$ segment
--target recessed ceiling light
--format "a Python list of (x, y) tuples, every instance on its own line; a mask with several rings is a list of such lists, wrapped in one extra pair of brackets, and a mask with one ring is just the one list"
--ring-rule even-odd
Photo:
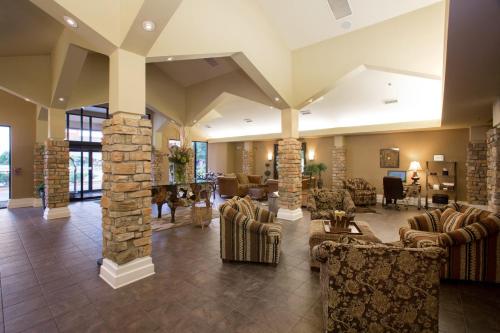
[(167, 58), (167, 61), (171, 61), (175, 59), (174, 58), (170, 56), (170, 57)]
[(76, 21), (76, 20), (68, 16), (64, 16), (63, 18), (67, 25), (73, 28), (77, 28), (78, 26), (77, 22)]
[(25, 101), (30, 102), (30, 99), (29, 98), (25, 98)]
[(280, 101), (280, 98), (279, 97), (275, 97), (274, 99), (276, 102)]
[(313, 102), (313, 98), (310, 98), (309, 101), (309, 103), (312, 103)]
[(268, 107), (271, 109), (274, 109), (274, 107), (272, 106)]
[(350, 21), (345, 21), (341, 23), (341, 27), (346, 30), (349, 30), (350, 29), (352, 25)]
[(390, 82), (388, 82), (388, 86), (392, 86), (392, 83)]
[(151, 32), (155, 30), (155, 23), (152, 21), (147, 20), (142, 23), (143, 29), (146, 31)]
[(58, 98), (59, 101), (62, 102), (65, 100), (63, 97)]
[(193, 120), (193, 123), (196, 123), (196, 120)]

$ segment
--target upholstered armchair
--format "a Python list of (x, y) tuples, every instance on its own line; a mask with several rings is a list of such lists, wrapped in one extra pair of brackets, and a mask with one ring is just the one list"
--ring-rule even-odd
[(236, 197), (227, 201), (219, 207), (220, 215), (220, 235), (221, 239), (220, 244), (221, 258), (225, 261), (242, 261), (275, 264), (279, 264), (282, 229), (281, 224), (275, 222), (275, 215), (267, 210), (254, 205), (249, 197), (242, 198)]
[(219, 194), (222, 198), (222, 196), (231, 197), (238, 196), (243, 197), (247, 195), (249, 188), (262, 186), (262, 176), (256, 175), (248, 175), (240, 173), (217, 177), (217, 181)]
[(439, 271), (446, 254), (444, 250), (436, 247), (413, 249), (380, 244), (368, 243), (344, 236), (339, 243), (326, 241), (313, 248), (313, 254), (320, 263), (320, 280), (324, 332), (438, 332), (439, 302)]
[(347, 190), (340, 189), (336, 190), (318, 189), (311, 189), (309, 197), (309, 203), (308, 208), (311, 213), (311, 219), (328, 219), (333, 211), (338, 210), (343, 210), (349, 215), (354, 215), (355, 210), (355, 206)]
[(218, 177), (217, 178), (217, 184), (219, 196), (221, 197), (225, 196), (229, 197), (233, 197), (237, 195), (238, 193), (238, 181), (236, 177), (237, 176), (220, 176)]
[(500, 214), (496, 214), (469, 206), (458, 204), (451, 204), (442, 209), (438, 209), (413, 217), (408, 220), (409, 227), (400, 228), (400, 239), (406, 247), (413, 247), (420, 248), (430, 246), (439, 246), (447, 250), (449, 259), (441, 271), (441, 277), (445, 279), (484, 281), (496, 283), (500, 283)]
[(345, 186), (351, 196), (353, 201), (356, 206), (375, 205), (376, 203), (376, 188), (369, 183), (363, 178), (350, 178), (345, 181)]

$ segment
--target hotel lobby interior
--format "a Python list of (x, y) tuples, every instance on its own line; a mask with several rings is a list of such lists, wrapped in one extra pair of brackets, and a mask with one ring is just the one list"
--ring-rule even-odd
[(500, 332), (500, 33), (500, 3), (496, 0), (210, 0), (0, 0), (0, 332), (295, 332), (426, 332)]

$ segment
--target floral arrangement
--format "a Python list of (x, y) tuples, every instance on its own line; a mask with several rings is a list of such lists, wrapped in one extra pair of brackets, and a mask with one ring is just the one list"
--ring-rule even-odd
[(190, 157), (190, 153), (192, 149), (185, 146), (181, 147), (175, 145), (171, 147), (170, 147), (169, 151), (168, 160), (173, 163), (176, 164), (186, 165), (189, 161)]

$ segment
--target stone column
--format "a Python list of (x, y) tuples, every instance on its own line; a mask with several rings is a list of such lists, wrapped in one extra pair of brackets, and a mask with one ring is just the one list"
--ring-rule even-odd
[(156, 148), (152, 147), (151, 162), (151, 174), (152, 182), (155, 186), (156, 185), (163, 183), (164, 175), (164, 166), (165, 158), (166, 154)]
[(44, 218), (48, 220), (60, 218), (69, 217), (70, 213), (68, 206), (69, 202), (69, 145), (65, 138), (65, 111), (60, 109), (48, 109), (48, 138), (45, 142), (44, 163), (45, 206)]
[(335, 136), (334, 139), (334, 147), (332, 151), (332, 189), (340, 189), (344, 188), (344, 182), (346, 179), (346, 148), (344, 142), (344, 138), (341, 136)]
[(243, 143), (242, 154), (242, 173), (247, 174), (254, 174), (254, 159), (253, 142), (245, 142)]
[(467, 200), (471, 204), (486, 205), (488, 201), (487, 194), (487, 172), (488, 168), (487, 163), (487, 147), (485, 139), (484, 142), (469, 142), (467, 150), (466, 173)]
[(101, 200), (103, 237), (103, 263), (100, 269), (100, 277), (114, 288), (119, 288), (150, 275), (154, 274), (154, 266), (150, 255), (152, 250), (151, 232), (151, 168), (152, 138), (151, 121), (140, 117), (145, 114), (145, 57), (117, 48), (110, 56), (110, 118), (104, 122), (102, 143), (103, 159), (103, 195)]
[(38, 190), (40, 186), (44, 184), (44, 158), (45, 148), (43, 144), (39, 143), (35, 143), (34, 147), (33, 156), (34, 160), (33, 173), (33, 207), (42, 207), (42, 202)]
[(500, 128), (491, 128), (487, 133), (487, 162), (488, 166), (487, 175), (487, 187), (488, 209), (493, 212), (497, 213), (500, 212)]
[(278, 183), (279, 203), (278, 218), (292, 221), (297, 220), (303, 217), (301, 205), (302, 178), (300, 165), (301, 159), (300, 155), (301, 143), (297, 140), (299, 135), (298, 128), (298, 110), (292, 109), (282, 110), (282, 134), (284, 139), (278, 142), (278, 156), (279, 160), (278, 167)]

